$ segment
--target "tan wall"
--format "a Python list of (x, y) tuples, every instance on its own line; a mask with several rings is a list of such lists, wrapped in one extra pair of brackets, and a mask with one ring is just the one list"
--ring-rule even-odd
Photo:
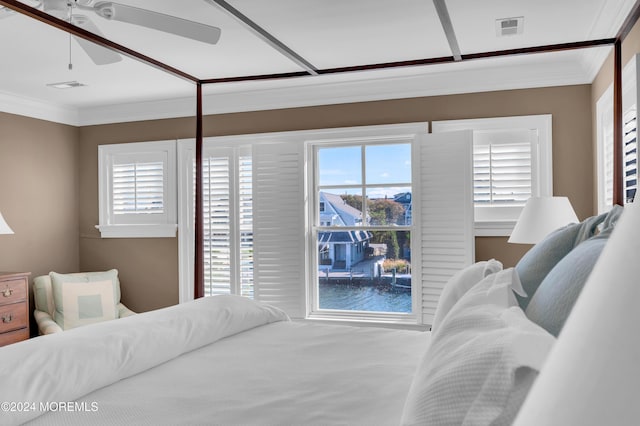
[[(308, 129), (440, 120), (538, 114), (553, 114), (554, 194), (569, 196), (579, 217), (584, 218), (593, 214), (594, 197), (593, 176), (593, 157), (591, 119), (591, 85), (572, 86), (419, 98), (217, 115), (205, 117), (204, 126), (205, 136), (240, 134)], [(115, 267), (119, 269), (122, 282), (123, 301), (135, 310), (142, 311), (178, 303), (178, 288), (177, 239), (102, 240), (94, 226), (98, 223), (97, 146), (101, 144), (193, 137), (195, 133), (194, 119), (173, 119), (157, 121), (82, 127), (80, 131), (80, 204), (80, 266), (82, 270), (101, 269)], [(477, 260), (492, 258), (500, 259), (506, 266), (513, 266), (530, 246), (508, 244), (505, 238), (477, 238), (476, 255)]]
[(0, 112), (0, 204), (0, 210), (15, 233), (11, 235), (0, 235), (0, 270), (29, 271), (35, 276), (54, 270), (62, 272), (77, 271), (79, 265), (78, 224), (78, 128)]
[(0, 112), (0, 210), (13, 231), (14, 235), (0, 235), (0, 271), (32, 272), (31, 278), (53, 271), (74, 272), (79, 268), (78, 222), (79, 218), (78, 187), (78, 152), (79, 130), (74, 127)]

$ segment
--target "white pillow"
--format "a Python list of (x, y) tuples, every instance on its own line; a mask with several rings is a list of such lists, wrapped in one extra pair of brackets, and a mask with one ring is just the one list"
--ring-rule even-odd
[(432, 330), (436, 330), (439, 326), (444, 318), (455, 304), (467, 291), (486, 277), (491, 274), (501, 271), (503, 267), (502, 263), (494, 259), (487, 261), (480, 261), (461, 270), (451, 277), (445, 285), (439, 299), (432, 326)]
[(431, 344), (424, 355), (414, 377), (404, 408), (401, 425), (509, 425), (515, 417), (555, 340), (548, 332), (526, 318), (524, 312), (517, 306), (512, 290), (513, 268), (489, 276), (465, 294), (456, 304), (433, 335)]

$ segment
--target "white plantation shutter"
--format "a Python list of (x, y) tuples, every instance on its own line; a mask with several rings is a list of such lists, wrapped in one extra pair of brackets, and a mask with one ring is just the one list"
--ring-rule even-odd
[(531, 145), (528, 141), (524, 143), (497, 143), (477, 144), (474, 149), (474, 202), (479, 205), (523, 206), (532, 193), (532, 168)]
[(112, 195), (113, 211), (114, 215), (131, 214), (162, 214), (164, 210), (164, 189), (166, 176), (164, 172), (165, 168), (163, 161), (150, 162), (145, 160), (137, 162), (127, 162), (113, 164), (112, 177), (113, 186)]
[[(205, 296), (220, 294), (236, 294), (253, 297), (253, 218), (252, 163), (251, 150), (249, 146), (221, 147), (213, 138), (204, 139), (203, 164), (204, 292)], [(180, 261), (180, 302), (193, 299), (194, 227), (195, 189), (195, 144), (193, 140), (181, 140), (180, 145), (180, 237), (179, 241)]]
[(217, 294), (229, 294), (231, 290), (231, 276), (232, 272), (231, 257), (231, 200), (231, 160), (230, 155), (221, 156), (207, 155), (203, 160), (203, 211), (204, 243), (204, 292), (205, 296)]
[(603, 181), (600, 185), (603, 185), (602, 192), (604, 195), (603, 200), (600, 201), (599, 211), (605, 211), (613, 205), (613, 151), (614, 147), (613, 136), (613, 124), (612, 122), (604, 127), (603, 131), (601, 148), (603, 153), (602, 163)]
[[(636, 106), (634, 105), (625, 111), (623, 115), (623, 179), (624, 203), (627, 204), (634, 200), (637, 188), (638, 173), (637, 132), (637, 117)], [(613, 204), (613, 171), (614, 157), (613, 122), (603, 123), (602, 131), (601, 152), (602, 157), (601, 159), (602, 181), (598, 183), (601, 185), (601, 197), (599, 211), (607, 211)]]
[(238, 256), (239, 262), (238, 267), (240, 279), (240, 294), (244, 296), (254, 297), (254, 247), (253, 234), (254, 230), (253, 217), (253, 163), (250, 151), (240, 155), (238, 159), (238, 221), (239, 233)]
[(624, 136), (623, 140), (624, 146), (623, 152), (624, 158), (623, 164), (624, 164), (623, 176), (624, 182), (624, 198), (625, 204), (633, 202), (637, 190), (638, 168), (637, 162), (638, 158), (637, 149), (637, 118), (636, 107), (634, 106), (625, 112), (624, 117)]
[(522, 129), (524, 130), (502, 130), (476, 131), (474, 135), (473, 160), (474, 202), (477, 207), (493, 206), (510, 207), (522, 207), (528, 198), (537, 193), (537, 189), (533, 175), (534, 164), (536, 160), (537, 130)]
[(99, 146), (99, 175), (100, 223), (98, 227), (103, 237), (166, 237), (175, 236), (177, 214), (176, 209), (176, 148), (175, 141), (155, 141), (148, 142), (105, 145)]
[(205, 155), (203, 159), (203, 199), (205, 282), (205, 295), (224, 294), (237, 294), (250, 297), (254, 296), (253, 281), (253, 214), (252, 159), (249, 148), (205, 148)]
[(303, 143), (256, 144), (253, 151), (254, 225), (254, 283), (255, 299), (275, 305), (286, 311), (292, 317), (301, 318), (305, 316), (305, 261), (304, 206)]
[(474, 259), (472, 151), (472, 131), (460, 131), (425, 135), (425, 140), (419, 146), (420, 167), (416, 167), (414, 174), (419, 182), (419, 203), (414, 204), (414, 218), (420, 218), (420, 242), (419, 246), (421, 265), (419, 279), (422, 284), (421, 295), (421, 318), (423, 324), (431, 324), (443, 286), (453, 274), (472, 263)]

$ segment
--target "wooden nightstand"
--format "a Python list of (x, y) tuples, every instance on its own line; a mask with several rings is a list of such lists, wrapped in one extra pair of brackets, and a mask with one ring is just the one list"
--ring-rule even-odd
[(22, 273), (0, 272), (0, 346), (3, 346), (25, 340), (29, 338), (29, 309), (28, 286), (28, 278), (31, 273)]

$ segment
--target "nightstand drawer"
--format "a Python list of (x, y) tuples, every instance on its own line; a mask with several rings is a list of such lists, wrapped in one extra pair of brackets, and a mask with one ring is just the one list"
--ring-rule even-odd
[(27, 320), (28, 322), (26, 304), (23, 302), (0, 306), (0, 333), (3, 333), (27, 327)]
[(27, 294), (27, 288), (26, 279), (16, 279), (14, 280), (6, 280), (0, 281), (0, 305), (4, 305), (26, 300)]
[(26, 340), (30, 337), (28, 329), (24, 328), (24, 329), (14, 331), (2, 334), (0, 334), (0, 347), (11, 344)]

